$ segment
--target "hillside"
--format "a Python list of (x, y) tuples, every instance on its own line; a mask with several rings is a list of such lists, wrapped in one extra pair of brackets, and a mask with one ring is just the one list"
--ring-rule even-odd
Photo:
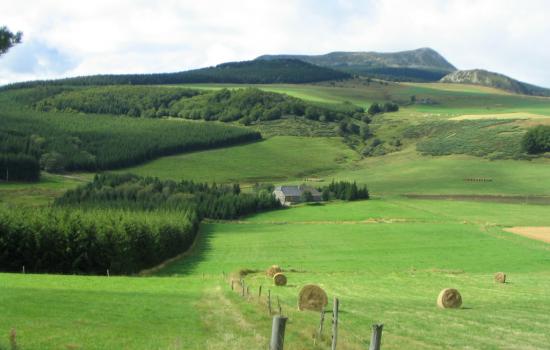
[(390, 80), (417, 81), (436, 81), (445, 75), (456, 70), (454, 66), (447, 61), (444, 57), (434, 50), (429, 48), (423, 48), (414, 50), (390, 53), (368, 52), (333, 52), (322, 55), (264, 55), (257, 58), (259, 60), (298, 59), (313, 64), (325, 67), (329, 67), (354, 74), (372, 76)]
[(248, 61), (224, 63), (216, 66), (186, 71), (171, 73), (104, 75), (97, 75), (50, 80), (25, 82), (8, 85), (3, 88), (23, 88), (27, 87), (59, 85), (72, 86), (103, 85), (115, 85), (119, 84), (126, 85), (153, 85), (195, 83), (248, 83), (252, 84), (259, 83), (305, 83), (346, 79), (352, 76), (348, 73), (318, 66), (294, 59), (275, 59), (268, 61)]
[[(36, 166), (29, 170), (34, 174), (37, 166), (49, 172), (106, 170), (134, 165), (160, 156), (224, 146), (259, 140), (261, 135), (248, 129), (211, 123), (201, 123), (118, 116), (103, 114), (92, 117), (82, 114), (74, 113), (76, 107), (70, 112), (62, 108), (45, 112), (29, 108), (24, 104), (51, 94), (59, 93), (61, 89), (49, 89), (40, 88), (11, 91), (0, 93), (0, 103), (3, 107), (0, 113), (0, 157), (10, 156), (10, 180), (17, 180), (14, 169), (21, 170), (30, 158)], [(130, 101), (139, 107), (135, 101), (139, 100), (147, 106), (155, 107), (154, 103), (162, 104), (174, 98), (180, 98), (191, 91), (187, 89), (159, 88), (145, 90), (141, 87), (126, 87), (117, 90), (102, 86), (107, 90), (106, 98), (99, 113), (116, 113), (116, 109), (106, 110), (108, 106), (123, 109), (125, 102)], [(130, 90), (135, 98), (127, 101), (121, 93)], [(89, 99), (85, 106), (92, 108), (96, 99)], [(7, 172), (1, 163), (2, 179)], [(17, 174), (21, 178), (27, 178), (26, 174)], [(87, 97), (94, 97), (91, 93)]]
[(537, 96), (550, 96), (550, 90), (522, 82), (501, 74), (479, 69), (473, 70), (464, 70), (452, 72), (444, 77), (440, 80), (443, 83), (453, 83), (478, 85), (495, 88), (518, 94)]
[[(186, 86), (56, 86), (0, 92), (0, 147), (22, 153), (63, 155), (69, 166), (60, 175), (42, 171), (40, 182), (13, 182), (0, 181), (0, 271), (0, 291), (0, 335), (15, 329), (19, 349), (267, 349), (273, 316), (282, 312), (288, 319), (284, 349), (322, 349), (330, 347), (330, 314), (326, 314), (324, 333), (311, 346), (319, 325), (319, 313), (297, 311), (298, 292), (306, 284), (318, 284), (329, 294), (328, 311), (335, 296), (341, 302), (337, 349), (367, 349), (372, 323), (384, 323), (383, 350), (469, 347), (474, 336), (476, 349), (518, 348), (545, 349), (550, 340), (548, 245), (509, 233), (505, 227), (549, 226), (550, 185), (542, 180), (550, 175), (550, 159), (517, 153), (524, 132), (533, 125), (550, 124), (550, 99), (506, 93), (482, 86), (438, 83), (393, 83), (359, 78), (321, 84), (190, 84)], [(370, 189), (371, 201), (331, 201), (247, 215), (270, 208), (272, 186), (304, 183), (320, 189), (334, 181), (355, 182)], [(441, 310), (436, 305), (437, 294), (444, 288), (457, 288), (463, 296), (463, 309)], [(276, 287), (263, 271), (272, 264), (281, 265), (289, 283)], [(367, 115), (372, 104), (399, 103), (400, 111)], [(113, 174), (73, 173), (86, 169), (84, 159), (95, 160), (90, 170), (122, 168)], [(171, 256), (181, 256), (143, 274), (153, 276), (122, 275), (153, 266)], [(265, 140), (235, 145), (236, 137), (257, 138), (260, 130)], [(509, 283), (495, 283), (492, 275), (500, 270), (508, 274)], [(356, 145), (350, 150), (351, 131), (359, 129)], [(6, 336), (0, 339), (0, 349), (9, 348)], [(197, 218), (206, 218), (195, 231)], [(231, 127), (243, 123), (248, 129)], [(268, 294), (273, 308), (268, 312)]]

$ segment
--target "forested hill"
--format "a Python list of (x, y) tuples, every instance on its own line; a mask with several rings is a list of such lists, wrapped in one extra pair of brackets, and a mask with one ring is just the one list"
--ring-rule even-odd
[(100, 85), (153, 85), (195, 83), (307, 83), (323, 81), (347, 79), (352, 76), (348, 73), (318, 66), (294, 59), (276, 59), (268, 61), (248, 61), (225, 63), (212, 67), (173, 73), (137, 74), (107, 75), (97, 75), (51, 80), (34, 81), (11, 84), (3, 87), (3, 89), (58, 85), (75, 86)]
[(322, 55), (266, 55), (258, 57), (257, 60), (265, 60), (296, 59), (316, 65), (335, 69), (353, 74), (366, 75), (389, 80), (412, 81), (437, 81), (447, 74), (456, 70), (454, 66), (447, 61), (444, 57), (434, 50), (429, 48), (423, 48), (414, 50), (390, 53), (368, 52), (333, 52)]

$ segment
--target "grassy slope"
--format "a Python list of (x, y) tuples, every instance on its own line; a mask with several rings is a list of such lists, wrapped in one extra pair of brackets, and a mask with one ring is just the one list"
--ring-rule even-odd
[(40, 206), (48, 205), (57, 197), (64, 193), (68, 189), (73, 188), (87, 181), (91, 180), (93, 174), (78, 174), (62, 175), (42, 173), (40, 181), (33, 183), (16, 182), (4, 183), (0, 183), (0, 205), (9, 205)]
[[(539, 181), (531, 181), (546, 176), (547, 161), (509, 163), (500, 161), (491, 163), (480, 159), (465, 157), (422, 158), (410, 153), (399, 154), (370, 159), (357, 164), (355, 171), (349, 171), (349, 167), (342, 168), (341, 164), (329, 164), (331, 159), (321, 155), (326, 151), (331, 157), (340, 152), (330, 145), (321, 146), (322, 141), (307, 139), (311, 143), (315, 142), (314, 151), (306, 153), (306, 167), (299, 158), (300, 154), (289, 147), (274, 151), (270, 140), (256, 147), (249, 145), (239, 149), (243, 152), (227, 155), (229, 151), (192, 153), (188, 155), (165, 158), (127, 170), (155, 176), (177, 178), (181, 177), (205, 180), (228, 181), (247, 177), (246, 181), (283, 181), (301, 178), (303, 174), (317, 173), (321, 167), (325, 175), (329, 167), (336, 171), (333, 176), (341, 176), (362, 182), (367, 181), (375, 191), (388, 193), (418, 192), (422, 191), (452, 193), (474, 193), (479, 190), (486, 193), (549, 194)], [(334, 85), (257, 85), (267, 90), (288, 93), (295, 96), (323, 103), (339, 103), (346, 100), (366, 107), (370, 102), (388, 99), (408, 100), (411, 95), (416, 95), (417, 99), (431, 98), (437, 101), (437, 105), (416, 105), (404, 108), (399, 112), (385, 115), (382, 123), (375, 122), (371, 127), (384, 139), (399, 138), (403, 128), (409, 124), (467, 114), (517, 112), (529, 112), (550, 115), (550, 99), (511, 95), (497, 90), (481, 87), (451, 84), (424, 84), (414, 83), (382, 85), (376, 82), (367, 85), (353, 81)], [(29, 186), (0, 184), (0, 200), (27, 203), (27, 199), (15, 197), (23, 194), (41, 204), (48, 203), (54, 194), (48, 190), (53, 185), (48, 178), (45, 183)], [(449, 181), (448, 175), (453, 179), (470, 176), (474, 172), (480, 176), (504, 176), (505, 182), (475, 185)], [(191, 85), (200, 88), (217, 89), (223, 87), (242, 87), (243, 85), (210, 84), (206, 85)], [(267, 155), (286, 160), (290, 159), (290, 165), (278, 168)], [(286, 143), (301, 151), (310, 149), (303, 141), (295, 140)], [(288, 123), (266, 127), (261, 131), (268, 133), (286, 127)], [(252, 168), (251, 162), (243, 162), (243, 159), (254, 159), (259, 166)], [(521, 127), (532, 126), (532, 122), (528, 120), (517, 124)], [(257, 151), (266, 152), (266, 156), (253, 154)], [(415, 140), (402, 140), (407, 146)], [(323, 130), (313, 132), (322, 134)]]
[[(296, 97), (316, 102), (337, 103), (348, 101), (363, 107), (368, 107), (372, 102), (392, 100), (407, 103), (412, 95), (416, 96), (418, 102), (423, 99), (431, 99), (436, 104), (417, 104), (404, 108), (408, 113), (420, 118), (431, 117), (443, 118), (467, 114), (488, 114), (518, 112), (532, 113), (550, 116), (550, 98), (545, 98), (515, 95), (494, 89), (469, 85), (429, 83), (391, 83), (384, 85), (374, 81), (368, 85), (352, 81), (350, 82), (338, 83), (334, 86), (325, 84), (311, 85), (294, 85), (290, 84), (276, 85), (253, 85), (264, 90), (289, 94)], [(190, 84), (185, 86), (204, 89), (237, 88), (244, 85), (227, 84)]]
[[(545, 291), (548, 286), (550, 252), (547, 245), (505, 233), (488, 223), (511, 225), (527, 222), (531, 224), (548, 225), (547, 207), (498, 204), (476, 204), (473, 208), (469, 202), (406, 201), (376, 201), (320, 207), (306, 207), (259, 215), (248, 220), (248, 224), (212, 224), (206, 226), (199, 250), (189, 259), (193, 266), (175, 264), (164, 273), (218, 273), (222, 270), (243, 268), (262, 269), (274, 263), (301, 271), (288, 273), (289, 287), (271, 289), (283, 301), (283, 308), (293, 322), (286, 331), (296, 336), (291, 348), (308, 348), (319, 317), (316, 313), (300, 314), (295, 311), (296, 296), (300, 286), (309, 283), (319, 283), (330, 295), (340, 297), (342, 310), (340, 338), (342, 348), (365, 349), (370, 323), (385, 322), (384, 349), (421, 348), (467, 348), (475, 338), (475, 348), (529, 347), (544, 348), (549, 340), (550, 298)], [(465, 309), (457, 311), (441, 311), (434, 306), (437, 293), (444, 287), (456, 287), (463, 293)], [(495, 285), (491, 274), (501, 270), (508, 272), (511, 282), (506, 285)], [(259, 284), (271, 285), (261, 273), (248, 276), (246, 280), (255, 291)], [(362, 224), (358, 221), (379, 217), (406, 220), (390, 224)], [(528, 343), (516, 340), (519, 333), (528, 336)], [(326, 222), (345, 219), (347, 223)], [(514, 333), (500, 331), (514, 328)]]
[[(167, 349), (179, 342), (191, 348), (196, 348), (205, 341), (207, 334), (195, 326), (199, 319), (198, 311), (191, 306), (200, 299), (199, 279), (187, 278), (184, 282), (180, 279), (129, 278), (125, 277), (97, 277), (1, 274), (0, 311), (2, 315), (0, 329), (2, 334), (6, 334), (10, 327), (17, 328), (21, 349), (63, 349), (67, 348), (106, 349)], [(194, 336), (188, 337), (190, 328)]]
[[(143, 278), (0, 275), (0, 333), (5, 333), (12, 327), (17, 327), (22, 349), (51, 349), (64, 347), (68, 344), (92, 349), (111, 348), (160, 349), (241, 348), (258, 349), (266, 346), (271, 322), (255, 295), (246, 303), (221, 280), (221, 273), (243, 268), (262, 269), (274, 263), (303, 272), (288, 272), (289, 286), (284, 288), (267, 287), (280, 298), (284, 312), (291, 320), (287, 328), (287, 349), (311, 348), (311, 337), (318, 323), (318, 314), (295, 312), (296, 295), (301, 284), (319, 283), (332, 295), (341, 299), (340, 346), (345, 349), (363, 349), (367, 346), (371, 322), (385, 323), (383, 343), (385, 349), (467, 348), (475, 338), (476, 348), (526, 347), (543, 350), (550, 340), (550, 299), (546, 292), (550, 285), (548, 266), (550, 255), (548, 245), (503, 232), (499, 225), (550, 225), (546, 206), (413, 200), (373, 200), (368, 202), (338, 203), (322, 206), (306, 206), (254, 216), (243, 223), (206, 224), (196, 247), (190, 256), (167, 267), (161, 274), (172, 278)], [(456, 287), (462, 292), (465, 309), (443, 311), (434, 307), (437, 294), (443, 287)], [(245, 277), (254, 294), (259, 284), (271, 285), (262, 273)], [(492, 273), (501, 270), (509, 274), (510, 284), (497, 285), (492, 282)], [(363, 223), (369, 219), (383, 219), (391, 223)]]
[(273, 137), (261, 142), (221, 149), (197, 152), (161, 158), (141, 166), (126, 169), (122, 172), (130, 172), (142, 175), (156, 176), (175, 179), (191, 179), (203, 181), (229, 182), (234, 181), (250, 182), (263, 181), (284, 181), (290, 179), (298, 179), (308, 175), (321, 173), (340, 168), (344, 166), (358, 156), (351, 150), (346, 148), (338, 138), (277, 137)]
[[(420, 194), (481, 194), (504, 195), (550, 195), (548, 184), (539, 179), (550, 177), (550, 161), (546, 159), (527, 161), (501, 160), (490, 161), (485, 159), (466, 156), (449, 156), (441, 157), (421, 156), (411, 149), (381, 157), (373, 157), (358, 161), (352, 160), (358, 156), (348, 150), (336, 139), (281, 137), (274, 137), (262, 142), (216, 150), (206, 151), (162, 158), (144, 165), (123, 170), (126, 172), (177, 179), (183, 178), (204, 181), (226, 182), (230, 181), (253, 182), (257, 181), (298, 183), (308, 176), (320, 176), (323, 181), (312, 183), (317, 186), (335, 179), (345, 179), (367, 184), (373, 194), (379, 195), (415, 193)], [(465, 178), (491, 178), (493, 182), (465, 182)]]
[[(90, 348), (175, 349), (253, 349), (266, 347), (271, 323), (262, 306), (256, 303), (245, 303), (221, 281), (220, 273), (243, 267), (263, 269), (274, 262), (306, 271), (301, 273), (289, 273), (290, 287), (275, 290), (291, 320), (287, 332), (287, 349), (309, 348), (317, 320), (317, 314), (295, 312), (295, 296), (299, 285), (310, 282), (321, 283), (331, 296), (338, 295), (342, 301), (341, 348), (362, 349), (367, 346), (371, 322), (385, 322), (383, 348), (388, 349), (415, 348), (465, 348), (474, 341), (480, 348), (545, 348), (550, 341), (550, 301), (548, 297), (550, 252), (547, 245), (502, 232), (500, 225), (549, 225), (548, 206), (400, 199), (392, 199), (347, 204), (343, 203), (317, 207), (309, 206), (251, 217), (243, 224), (206, 224), (196, 250), (188, 257), (161, 272), (173, 278), (120, 278), (0, 274), (0, 335), (16, 327), (22, 349)], [(178, 163), (159, 160), (143, 166), (152, 175), (210, 181), (298, 179), (308, 172), (316, 173), (318, 164), (338, 170), (324, 178), (352, 179), (367, 183), (375, 194), (397, 194), (401, 193), (550, 194), (545, 180), (550, 169), (548, 160), (526, 161), (491, 161), (470, 157), (420, 157), (412, 150), (357, 162), (334, 163), (337, 154), (346, 153), (340, 146), (322, 139), (295, 139), (273, 138), (261, 143), (239, 146), (239, 153), (233, 149), (208, 151), (173, 157)], [(324, 103), (346, 100), (365, 105), (386, 93), (379, 89), (372, 93), (362, 88), (301, 86), (274, 86)], [(449, 105), (419, 106), (406, 109), (390, 118), (417, 120), (488, 110), (475, 104), (488, 97), (479, 91), (468, 91), (481, 96), (465, 109), (465, 98), (453, 105), (453, 94), (440, 93)], [(28, 191), (29, 200), (47, 202), (52, 195), (48, 190), (74, 186), (71, 179), (46, 176), (46, 182), (32, 185), (44, 192), (35, 196), (26, 184), (1, 184), (0, 200), (27, 203), (10, 189)], [(463, 294), (466, 309), (446, 312), (433, 307), (438, 291), (447, 286), (458, 287)], [(547, 113), (548, 101), (527, 99), (520, 105), (515, 97), (502, 106), (507, 112), (516, 108)], [(413, 92), (420, 94), (433, 88), (422, 83), (399, 88), (399, 96), (406, 97)], [(491, 274), (499, 270), (509, 272), (511, 284), (494, 285)], [(247, 277), (251, 286), (270, 285), (262, 274)], [(466, 183), (461, 179), (474, 176), (494, 178), (493, 183)], [(290, 160), (288, 168), (281, 169), (271, 158)], [(487, 100), (495, 104), (505, 94), (495, 94)], [(361, 222), (369, 219), (394, 223), (365, 224)], [(311, 142), (320, 143), (310, 151), (307, 145)], [(243, 168), (251, 158), (256, 166)]]
[[(340, 179), (346, 179), (368, 184), (372, 192), (376, 194), (400, 194), (409, 193), (432, 194), (483, 194), (506, 195), (550, 195), (550, 188), (546, 182), (539, 179), (550, 177), (550, 162), (547, 158), (530, 161), (500, 160), (492, 161), (475, 157), (454, 155), (441, 157), (421, 156), (409, 149), (402, 152), (395, 153), (380, 157), (368, 158), (360, 162), (356, 169), (338, 171), (331, 176)], [(465, 178), (491, 178), (493, 182), (465, 182)]]

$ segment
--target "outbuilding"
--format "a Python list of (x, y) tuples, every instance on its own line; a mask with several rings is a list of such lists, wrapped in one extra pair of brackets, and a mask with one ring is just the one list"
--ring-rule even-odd
[[(307, 197), (312, 201), (321, 201), (322, 197), (320, 192), (314, 188), (303, 185), (295, 186), (279, 186), (275, 187), (273, 193), (278, 200), (284, 205), (290, 205), (294, 203), (299, 203), (304, 202)], [(311, 196), (307, 195), (308, 191)]]

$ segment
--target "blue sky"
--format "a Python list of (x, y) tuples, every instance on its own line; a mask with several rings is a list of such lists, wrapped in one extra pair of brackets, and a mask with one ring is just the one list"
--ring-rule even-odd
[(550, 87), (550, 22), (546, 18), (550, 11), (550, 2), (541, 0), (422, 0), (414, 1), (394, 0), (378, 1), (333, 0), (242, 0), (238, 1), (198, 0), (96, 0), (92, 1), (44, 0), (1, 1), (0, 6), (0, 24), (24, 32), (24, 42), (0, 58), (0, 84), (17, 81), (103, 73), (145, 73), (178, 71), (212, 65), (228, 61), (251, 59), (262, 54), (291, 53), (318, 54), (333, 51), (398, 51), (431, 46), (460, 69), (482, 68), (503, 73), (527, 82)]

